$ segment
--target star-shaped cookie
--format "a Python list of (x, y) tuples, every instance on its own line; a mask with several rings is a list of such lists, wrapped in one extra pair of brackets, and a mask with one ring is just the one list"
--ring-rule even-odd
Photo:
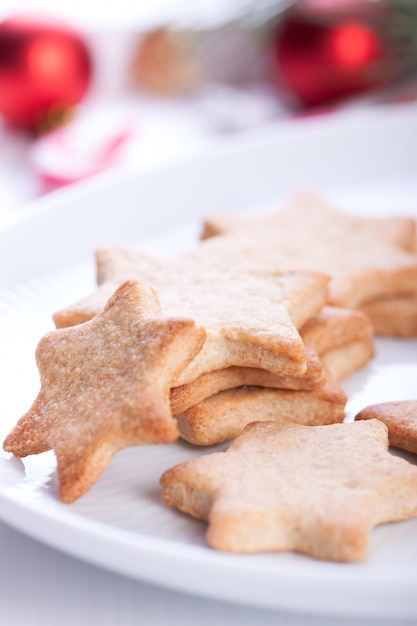
[[(415, 326), (408, 331), (415, 334), (417, 283), (416, 224), (412, 218), (378, 218), (344, 213), (328, 205), (319, 198), (311, 194), (300, 194), (281, 210), (268, 215), (242, 216), (227, 215), (207, 219), (203, 235), (208, 246), (207, 254), (223, 256), (225, 264), (230, 262), (230, 253), (240, 249), (253, 259), (284, 268), (308, 268), (319, 272), (324, 271), (331, 274), (329, 303), (350, 308), (359, 308), (370, 303), (405, 301), (413, 308), (413, 313), (407, 312), (408, 317), (413, 316)], [(385, 314), (385, 334), (389, 334), (391, 326)], [(395, 316), (392, 322), (392, 334), (397, 334)], [(233, 241), (233, 247), (226, 244)]]
[(306, 370), (306, 350), (298, 331), (305, 322), (322, 308), (327, 298), (327, 275), (307, 271), (282, 271), (250, 267), (245, 260), (226, 267), (205, 255), (196, 254), (175, 259), (165, 259), (146, 254), (139, 249), (123, 247), (113, 247), (96, 251), (99, 289), (90, 296), (54, 314), (55, 324), (59, 327), (75, 324), (90, 318), (100, 310), (109, 294), (122, 280), (136, 278), (156, 289), (164, 312), (169, 315), (190, 317), (206, 330), (207, 335), (203, 348), (179, 376), (174, 386), (190, 382), (206, 372), (232, 366), (259, 367), (280, 375), (302, 375)]
[(394, 446), (412, 453), (417, 454), (417, 400), (404, 400), (400, 401), (396, 401), (380, 403), (368, 406), (361, 410), (355, 417), (356, 420), (367, 419), (378, 419), (385, 423), (388, 428), (390, 445)]
[(381, 335), (409, 338), (408, 337), (417, 337), (417, 293), (415, 294), (405, 294), (390, 298), (383, 298), (372, 300), (361, 305), (361, 309), (372, 321), (376, 332)]
[(205, 446), (217, 444), (238, 437), (256, 414), (257, 421), (290, 422), (307, 425), (331, 424), (344, 421), (347, 397), (340, 385), (330, 379), (319, 389), (308, 391), (250, 386), (229, 389), (215, 394), (177, 415), (180, 437), (195, 445)]
[(56, 452), (61, 500), (71, 502), (85, 493), (97, 480), (114, 454), (124, 447), (143, 444), (170, 443), (178, 438), (178, 429), (170, 408), (170, 387), (180, 372), (200, 349), (204, 341), (205, 332), (189, 319), (162, 316), (158, 299), (154, 291), (133, 280), (122, 284), (110, 299), (102, 312), (89, 322), (73, 327), (51, 331), (40, 340), (36, 353), (41, 385), (39, 393), (31, 408), (19, 421), (4, 441), (4, 449), (20, 457), (52, 449)]
[(228, 389), (251, 385), (251, 386), (302, 390), (310, 390), (319, 388), (326, 383), (326, 373), (316, 352), (306, 345), (307, 357), (307, 370), (305, 374), (297, 377), (285, 376), (278, 376), (266, 370), (258, 368), (252, 368), (233, 366), (205, 373), (198, 377), (193, 381), (187, 384), (174, 387), (171, 391), (171, 405), (174, 416), (181, 413), (212, 395)]
[(374, 355), (373, 328), (369, 319), (361, 311), (325, 306), (318, 314), (309, 320), (299, 331), (305, 345), (307, 356), (307, 369), (304, 375), (295, 377), (287, 376), (278, 376), (259, 368), (230, 367), (205, 373), (188, 384), (174, 387), (171, 391), (171, 404), (174, 414), (179, 414), (214, 394), (236, 387), (247, 386), (268, 387), (302, 391), (318, 389), (324, 385), (329, 375), (334, 380), (340, 382), (370, 361)]
[(182, 463), (166, 471), (161, 478), (165, 503), (196, 517), (208, 521), (207, 540), (210, 546), (217, 549), (236, 552), (281, 551), (298, 551), (315, 557), (339, 561), (355, 561), (364, 558), (368, 551), (370, 531), (377, 524), (406, 519), (417, 515), (417, 466), (389, 453), (387, 427), (377, 419), (350, 423), (319, 426), (306, 426), (288, 423), (252, 422), (225, 452), (217, 452)]

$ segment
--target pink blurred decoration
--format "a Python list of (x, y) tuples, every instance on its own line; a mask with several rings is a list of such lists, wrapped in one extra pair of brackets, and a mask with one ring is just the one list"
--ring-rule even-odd
[(48, 133), (34, 142), (30, 150), (30, 160), (40, 182), (40, 192), (45, 193), (90, 177), (100, 173), (120, 163), (124, 151), (133, 135), (133, 129), (127, 124), (108, 124), (102, 119), (95, 120), (88, 118), (80, 122), (75, 121), (67, 126)]

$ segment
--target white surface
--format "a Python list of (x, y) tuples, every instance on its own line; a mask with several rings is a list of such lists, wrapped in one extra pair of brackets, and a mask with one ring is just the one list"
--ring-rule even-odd
[[(233, 18), (240, 15), (243, 7), (250, 7), (250, 2), (243, 3), (239, 0), (196, 0), (192, 3), (186, 0), (143, 0), (137, 3), (130, 0), (120, 0), (116, 3), (109, 3), (99, 9), (96, 3), (87, 3), (83, 0), (74, 0), (70, 3), (58, 4), (53, 0), (3, 0), (0, 9), (0, 19), (13, 15), (23, 13), (32, 15), (53, 16), (67, 20), (81, 27), (92, 27), (96, 29), (111, 27), (121, 27), (130, 29), (151, 27), (160, 23), (196, 20), (211, 23), (222, 23), (224, 19)], [(259, 0), (251, 3), (259, 11), (260, 5), (267, 7), (271, 5), (275, 7), (288, 5), (288, 0)]]
[[(70, 180), (74, 173), (87, 174), (89, 168), (94, 170), (94, 152), (99, 152), (103, 145), (124, 130), (129, 130), (129, 137), (122, 149), (116, 155), (111, 167), (133, 167), (137, 171), (176, 162), (180, 159), (193, 158), (227, 143), (236, 131), (251, 134), (261, 129), (263, 125), (270, 127), (272, 118), (278, 119), (284, 116), (271, 94), (262, 89), (252, 90), (250, 94), (242, 90), (211, 87), (204, 90), (197, 97), (172, 100), (130, 93), (121, 98), (112, 96), (118, 89), (113, 80), (116, 76), (125, 76), (127, 71), (110, 71), (108, 63), (103, 62), (103, 79), (96, 77), (98, 92), (107, 94), (107, 99), (93, 97), (78, 109), (76, 118), (68, 125), (51, 134), (34, 140), (20, 133), (12, 131), (0, 122), (0, 227), (20, 213), (23, 205), (40, 195), (43, 189), (43, 177), (50, 176)], [(118, 58), (112, 51), (112, 46), (105, 46), (101, 40), (101, 45), (111, 57)], [(237, 107), (240, 112), (239, 116), (231, 114)], [(74, 166), (84, 171), (74, 172)]]
[[(176, 444), (159, 449), (149, 448), (131, 449), (118, 454), (92, 492), (69, 508), (56, 500), (53, 454), (45, 454), (21, 462), (6, 455), (0, 460), (0, 516), (14, 526), (61, 549), (126, 574), (183, 590), (254, 605), (243, 609), (158, 590), (75, 561), (4, 528), (10, 559), (0, 563), (1, 580), (22, 580), (41, 590), (39, 598), (45, 598), (45, 580), (51, 604), (46, 608), (40, 600), (31, 607), (31, 621), (26, 620), (27, 609), (18, 602), (22, 591), (13, 584), (7, 587), (7, 597), (1, 599), (1, 614), (20, 623), (47, 623), (59, 610), (59, 590), (73, 586), (73, 595), (80, 597), (79, 611), (71, 606), (72, 623), (91, 623), (92, 606), (101, 589), (113, 589), (102, 596), (94, 618), (107, 620), (117, 606), (120, 624), (130, 624), (137, 607), (134, 591), (144, 598), (141, 617), (156, 614), (153, 624), (195, 623), (199, 610), (207, 618), (243, 624), (255, 623), (331, 623), (331, 616), (361, 618), (355, 623), (366, 623), (366, 618), (388, 618), (391, 624), (407, 618), (414, 624), (417, 618), (417, 519), (374, 530), (370, 556), (363, 564), (345, 565), (318, 562), (298, 555), (257, 555), (253, 557), (219, 554), (204, 547), (204, 525), (166, 510), (161, 505), (157, 483), (161, 470), (195, 452), (188, 446)], [(40, 334), (49, 327), (52, 310), (91, 289), (93, 275), (91, 253), (96, 245), (146, 239), (156, 251), (173, 249), (192, 240), (199, 217), (226, 207), (241, 210), (272, 207), (300, 187), (313, 187), (348, 210), (384, 213), (415, 211), (417, 153), (415, 145), (417, 118), (414, 110), (347, 115), (344, 122), (311, 121), (280, 128), (265, 138), (241, 142), (217, 155), (137, 176), (115, 174), (50, 196), (32, 206), (30, 219), (19, 222), (0, 235), (1, 329), (0, 369), (4, 384), (1, 400), (1, 438), (5, 435), (36, 394), (37, 382), (32, 353)], [(399, 399), (415, 392), (416, 366), (416, 341), (379, 343), (379, 357), (368, 369), (350, 380), (347, 387), (351, 394), (350, 413), (367, 401), (383, 400), (390, 391)], [(19, 540), (27, 549), (27, 563), (36, 568), (29, 576), (22, 562)], [(179, 611), (160, 610), (163, 601), (171, 602)], [(49, 567), (57, 561), (60, 573), (51, 575)], [(311, 613), (299, 622), (294, 612)], [(91, 579), (91, 595), (86, 592), (85, 578)], [(123, 609), (119, 604), (119, 593), (127, 599)], [(384, 385), (387, 376), (391, 389)]]

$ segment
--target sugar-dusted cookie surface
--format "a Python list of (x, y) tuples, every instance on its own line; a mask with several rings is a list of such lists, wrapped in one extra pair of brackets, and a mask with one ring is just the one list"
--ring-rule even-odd
[(233, 552), (298, 551), (315, 557), (337, 561), (357, 561), (367, 556), (371, 529), (378, 524), (406, 519), (417, 515), (417, 466), (388, 453), (387, 427), (377, 420), (309, 427), (288, 423), (252, 422), (226, 451), (207, 454), (169, 469), (160, 478), (166, 504), (208, 522), (207, 541), (212, 548)]
[(417, 295), (417, 258), (415, 242), (415, 221), (411, 218), (373, 218), (346, 214), (331, 207), (317, 197), (310, 194), (299, 194), (287, 207), (273, 214), (253, 217), (226, 216), (207, 220), (203, 236), (222, 235), (206, 241), (213, 254), (227, 256), (226, 241), (234, 241), (233, 251), (237, 249), (237, 240), (247, 256), (283, 267), (305, 268), (332, 273), (329, 303), (352, 308), (359, 308), (362, 304), (385, 298), (407, 297), (414, 299)]
[(392, 446), (417, 454), (417, 400), (403, 400), (405, 401), (387, 402), (371, 405), (365, 408), (356, 415), (355, 420), (378, 419), (385, 423), (388, 428), (389, 437), (389, 441)]
[(325, 424), (342, 422), (345, 416), (346, 395), (338, 384), (330, 380), (325, 385), (316, 390), (308, 391), (254, 387), (245, 387), (230, 389), (213, 395), (177, 415), (180, 437), (195, 445), (211, 445), (223, 442), (237, 437), (252, 420), (260, 421), (291, 422), (308, 425)]
[(206, 334), (192, 320), (162, 316), (158, 299), (154, 291), (144, 287), (138, 282), (131, 281), (122, 284), (108, 302), (103, 311), (90, 321), (74, 327), (52, 331), (42, 338), (37, 347), (36, 356), (41, 382), (40, 391), (31, 408), (19, 421), (4, 441), (4, 449), (20, 457), (53, 449), (57, 457), (60, 498), (66, 502), (71, 502), (85, 493), (97, 480), (114, 454), (120, 449), (131, 445), (168, 443), (178, 439), (178, 428), (170, 410), (169, 394), (173, 381), (202, 346)]
[(178, 378), (177, 385), (188, 383), (206, 372), (231, 366), (259, 367), (280, 375), (302, 375), (306, 369), (306, 351), (297, 329), (322, 308), (327, 298), (328, 276), (307, 271), (278, 271), (266, 269), (253, 269), (244, 261), (225, 267), (206, 257), (164, 259), (147, 254), (138, 249), (115, 247), (97, 251), (99, 282), (99, 289), (86, 299), (54, 314), (55, 325), (62, 327), (90, 317), (102, 308), (103, 301), (121, 280), (136, 278), (156, 289), (164, 314), (190, 317), (206, 330), (207, 337), (203, 348)]

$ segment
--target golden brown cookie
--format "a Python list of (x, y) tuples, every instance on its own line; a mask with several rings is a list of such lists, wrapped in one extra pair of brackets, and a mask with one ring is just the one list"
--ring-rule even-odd
[(179, 414), (215, 394), (235, 387), (246, 386), (255, 386), (299, 390), (310, 390), (317, 389), (325, 384), (329, 375), (333, 380), (340, 382), (370, 361), (374, 357), (373, 327), (367, 316), (360, 312), (336, 307), (325, 306), (319, 313), (308, 321), (300, 330), (300, 334), (305, 343), (307, 355), (307, 370), (302, 376), (279, 376), (258, 368), (230, 367), (205, 373), (189, 383), (171, 389), (171, 405), (174, 414)]
[(351, 308), (360, 308), (365, 303), (383, 298), (394, 299), (399, 297), (417, 298), (417, 257), (415, 245), (415, 220), (408, 218), (372, 218), (356, 215), (348, 215), (329, 206), (316, 196), (309, 194), (300, 194), (284, 209), (273, 214), (250, 217), (228, 216), (207, 220), (204, 236), (216, 234), (221, 235), (204, 241), (209, 254), (223, 256), (225, 264), (230, 262), (230, 255), (240, 247), (248, 258), (283, 268), (308, 268), (319, 272), (324, 271), (331, 274), (329, 304)]
[(174, 387), (171, 391), (171, 407), (174, 414), (179, 414), (209, 397), (224, 390), (248, 385), (266, 387), (300, 390), (308, 390), (320, 388), (326, 381), (326, 373), (316, 352), (306, 346), (307, 360), (307, 369), (305, 373), (297, 377), (293, 376), (279, 376), (263, 369), (233, 366), (205, 373), (189, 383)]
[(371, 405), (365, 408), (356, 415), (355, 420), (378, 419), (385, 423), (388, 428), (389, 437), (389, 441), (392, 446), (417, 454), (417, 400), (388, 402)]
[(259, 422), (251, 423), (226, 452), (218, 452), (202, 456), (167, 470), (162, 476), (163, 497), (167, 505), (209, 522), (206, 536), (209, 546), (219, 550), (250, 553), (264, 551), (298, 551), (314, 557), (339, 561), (358, 561), (368, 554), (370, 530), (378, 524), (406, 519), (417, 515), (417, 466), (388, 453), (387, 427), (377, 419), (343, 424), (310, 426), (288, 423)]
[(91, 296), (54, 314), (54, 321), (59, 328), (90, 317), (102, 308), (104, 300), (119, 281), (135, 278), (156, 289), (164, 314), (190, 317), (206, 330), (207, 337), (203, 348), (177, 379), (177, 386), (194, 380), (203, 373), (231, 366), (256, 367), (268, 370), (278, 375), (302, 375), (306, 370), (306, 351), (297, 329), (321, 309), (327, 298), (328, 276), (307, 271), (280, 271), (250, 268), (245, 261), (225, 267), (204, 257), (164, 259), (147, 254), (137, 249), (114, 247), (97, 252), (99, 289)]
[(324, 368), (336, 382), (342, 382), (352, 374), (363, 367), (371, 361), (375, 355), (375, 349), (373, 340), (370, 336), (370, 338), (352, 342), (333, 350), (329, 350), (320, 355), (320, 359)]
[(374, 327), (368, 316), (361, 311), (331, 306), (325, 306), (321, 311), (304, 325), (300, 332), (305, 344), (313, 348), (318, 352), (322, 365), (334, 380), (340, 382), (346, 378), (355, 371), (367, 364), (375, 356), (374, 337)]
[(376, 333), (380, 335), (402, 337), (417, 337), (417, 295), (410, 294), (389, 299), (383, 298), (364, 303), (360, 307), (363, 312), (371, 318)]
[(122, 448), (133, 445), (167, 443), (177, 440), (179, 430), (170, 410), (169, 393), (173, 382), (181, 371), (200, 349), (204, 341), (205, 333), (192, 320), (162, 316), (157, 296), (153, 291), (134, 281), (123, 283), (110, 299), (102, 312), (86, 323), (66, 329), (54, 330), (43, 337), (37, 346), (36, 356), (41, 382), (41, 389), (31, 408), (19, 421), (4, 442), (4, 450), (21, 457), (53, 449), (57, 457), (61, 499), (69, 503), (86, 493), (98, 479), (114, 454)]
[(301, 328), (300, 333), (305, 343), (315, 349), (320, 356), (328, 351), (340, 348), (353, 342), (365, 340), (373, 340), (374, 331), (373, 326), (368, 316), (360, 311), (340, 307), (328, 306), (324, 306), (316, 315), (308, 320), (305, 325)]
[[(248, 230), (254, 227), (257, 228), (257, 224), (264, 216), (271, 225), (278, 224), (277, 220), (282, 223), (285, 228), (293, 228), (297, 218), (301, 215), (307, 218), (312, 225), (323, 225), (323, 216), (329, 217), (331, 221), (329, 227), (335, 235), (340, 229), (332, 224), (332, 220), (339, 215), (343, 219), (347, 218), (346, 224), (351, 234), (356, 228), (360, 230), (365, 229), (369, 235), (373, 233), (378, 237), (389, 241), (397, 247), (409, 252), (416, 252), (417, 242), (416, 221), (411, 217), (400, 216), (377, 218), (358, 215), (351, 218), (332, 207), (322, 198), (314, 192), (298, 192), (292, 199), (286, 208), (278, 214), (266, 214), (262, 216), (227, 214), (221, 214), (209, 217), (204, 221), (200, 238), (204, 240), (219, 235), (240, 230)], [(323, 232), (324, 238), (328, 239), (327, 232)], [(309, 211), (312, 215), (306, 215)], [(295, 213), (290, 215), (291, 210)], [(298, 223), (299, 227), (304, 225)]]
[(219, 392), (176, 416), (181, 437), (194, 445), (210, 445), (223, 442), (237, 437), (251, 421), (290, 422), (309, 425), (334, 423), (343, 421), (345, 415), (344, 411), (347, 400), (347, 396), (338, 384), (329, 380), (324, 386), (312, 391), (301, 391), (253, 387), (243, 387)]

